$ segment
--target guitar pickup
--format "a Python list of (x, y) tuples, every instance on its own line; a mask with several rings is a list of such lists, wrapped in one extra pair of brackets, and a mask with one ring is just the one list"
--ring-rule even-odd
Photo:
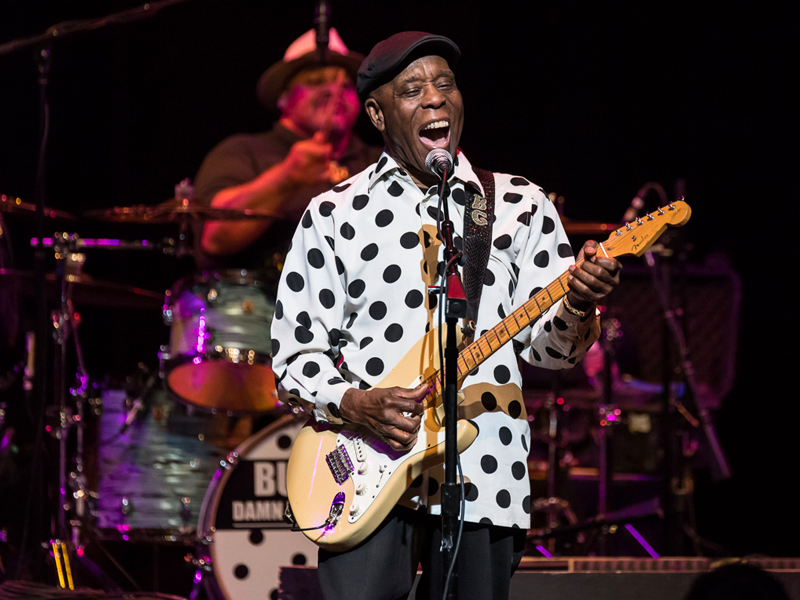
[(326, 461), (336, 482), (341, 486), (355, 471), (351, 460), (346, 450), (343, 445), (340, 445), (326, 456)]

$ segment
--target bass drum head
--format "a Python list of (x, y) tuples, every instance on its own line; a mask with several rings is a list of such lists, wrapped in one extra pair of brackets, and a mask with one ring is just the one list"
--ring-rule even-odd
[(268, 600), (278, 598), (279, 570), (282, 566), (317, 566), (317, 547), (300, 532), (293, 532), (283, 519), (288, 500), (286, 490), (286, 470), (292, 445), (304, 423), (292, 416), (285, 416), (249, 438), (231, 455), (233, 466), (228, 465), (217, 471), (205, 496), (198, 528), (213, 571), (213, 578), (206, 577), (205, 584), (210, 597), (216, 600)]

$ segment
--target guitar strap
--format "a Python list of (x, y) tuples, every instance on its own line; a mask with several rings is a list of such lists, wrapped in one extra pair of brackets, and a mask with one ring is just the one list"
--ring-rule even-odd
[(478, 177), (486, 197), (481, 196), (477, 190), (467, 197), (464, 219), (463, 242), (463, 286), (467, 302), (465, 335), (473, 338), (486, 269), (491, 250), (492, 228), (494, 219), (495, 183), (493, 174), (489, 171), (472, 167)]

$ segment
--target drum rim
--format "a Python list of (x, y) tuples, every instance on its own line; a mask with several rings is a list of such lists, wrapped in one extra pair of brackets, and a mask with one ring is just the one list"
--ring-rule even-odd
[(260, 366), (267, 367), (271, 370), (271, 356), (256, 351), (256, 358), (255, 362), (243, 361), (235, 362), (231, 360), (213, 356), (209, 357), (209, 353), (196, 353), (192, 355), (181, 355), (177, 357), (163, 360), (162, 373), (163, 373), (162, 382), (163, 389), (168, 393), (169, 397), (183, 405), (208, 414), (224, 414), (232, 416), (247, 416), (255, 414), (266, 414), (279, 408), (282, 403), (276, 391), (275, 404), (272, 408), (265, 410), (232, 410), (198, 404), (179, 394), (169, 385), (169, 375), (177, 368), (192, 362), (196, 358), (209, 361), (220, 360), (232, 364), (241, 364), (245, 366)]
[(224, 487), (238, 463), (240, 458), (247, 455), (267, 437), (295, 423), (299, 423), (303, 421), (292, 414), (287, 414), (250, 436), (226, 456), (224, 460), (226, 464), (220, 466), (214, 474), (201, 504), (196, 530), (198, 540), (202, 543), (207, 537), (204, 525), (208, 502), (214, 501), (213, 510), (209, 516), (216, 517), (219, 498)]
[[(264, 269), (237, 269), (227, 268), (225, 269), (209, 269), (193, 273), (178, 280), (170, 287), (166, 294), (168, 300), (176, 295), (190, 290), (192, 284), (215, 283), (229, 283), (234, 285), (253, 286), (258, 288), (265, 292), (267, 287), (265, 282), (266, 274)], [(265, 293), (268, 299), (272, 299), (269, 295)]]
[(125, 531), (121, 531), (115, 527), (93, 527), (93, 536), (99, 541), (122, 541), (130, 543), (144, 543), (162, 545), (187, 546), (191, 547), (196, 545), (197, 535), (196, 526), (193, 524), (184, 528), (167, 528), (149, 527), (131, 528)]
[[(171, 347), (168, 353), (171, 357), (164, 360), (165, 371), (169, 371), (176, 367), (181, 366), (185, 363), (194, 361), (197, 358), (202, 361), (219, 361), (234, 364), (242, 364), (243, 366), (264, 365), (271, 365), (271, 354), (251, 349), (238, 348), (231, 346), (222, 346), (222, 352), (215, 349), (202, 352), (195, 351), (191, 353), (183, 353), (174, 357), (171, 354)], [(235, 360), (224, 352), (229, 348), (238, 350), (240, 354), (245, 354), (254, 353), (254, 360), (249, 359), (245, 360), (240, 359)]]

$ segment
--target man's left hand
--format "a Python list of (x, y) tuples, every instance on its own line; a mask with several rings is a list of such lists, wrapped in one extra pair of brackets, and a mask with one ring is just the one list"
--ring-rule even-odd
[(590, 240), (585, 243), (578, 256), (578, 262), (584, 258), (584, 262), (580, 266), (574, 265), (570, 267), (568, 302), (578, 310), (588, 310), (592, 305), (602, 302), (606, 297), (619, 283), (619, 273), (622, 267), (620, 263), (614, 258), (605, 257), (599, 249), (599, 245), (596, 241)]

